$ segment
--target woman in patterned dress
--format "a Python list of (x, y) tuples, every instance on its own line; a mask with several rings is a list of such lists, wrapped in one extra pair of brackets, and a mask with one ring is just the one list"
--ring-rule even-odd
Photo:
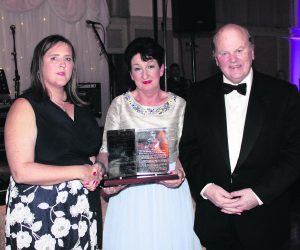
[(74, 49), (70, 41), (59, 35), (52, 35), (42, 39), (35, 48), (31, 65), (31, 87), (14, 102), (9, 111), (5, 126), (5, 144), (8, 162), (12, 176), (8, 190), (7, 201), (6, 228), (6, 249), (98, 249), (97, 236), (97, 220), (101, 220), (100, 202), (96, 187), (101, 179), (102, 174), (101, 167), (94, 162), (96, 153), (99, 149), (99, 143), (100, 131), (92, 111), (78, 96), (76, 92), (76, 79), (75, 54)]

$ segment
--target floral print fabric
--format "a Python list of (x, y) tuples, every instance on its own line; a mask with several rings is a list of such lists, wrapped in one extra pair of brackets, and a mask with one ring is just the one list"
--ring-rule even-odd
[(18, 185), (11, 179), (8, 195), (9, 203), (11, 205), (7, 207), (6, 229), (7, 245), (6, 249), (45, 249), (49, 250), (53, 249), (97, 249), (97, 224), (95, 218), (96, 214), (90, 211), (87, 195), (88, 191), (84, 188), (80, 182), (76, 180), (62, 183), (58, 185), (50, 186), (38, 186)]
[[(79, 180), (66, 181), (52, 186), (30, 185), (17, 183), (11, 178), (7, 194), (6, 233), (6, 250), (31, 249), (55, 250), (60, 249), (68, 250), (73, 249), (79, 250), (83, 249), (94, 250), (99, 248), (101, 231), (97, 233), (102, 223), (100, 201), (100, 197), (96, 191), (90, 192), (84, 188)], [(32, 106), (36, 117), (37, 134), (34, 161), (43, 164), (59, 166), (65, 166), (91, 164), (90, 157), (99, 153), (101, 133), (93, 113), (89, 107), (74, 106), (74, 121), (68, 115), (56, 105), (49, 100), (38, 102), (34, 100), (31, 91), (19, 96), (27, 99)]]

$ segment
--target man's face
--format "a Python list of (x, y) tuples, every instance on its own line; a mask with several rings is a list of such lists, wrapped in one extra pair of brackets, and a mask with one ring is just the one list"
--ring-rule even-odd
[(215, 59), (217, 64), (220, 68), (224, 75), (233, 83), (238, 84), (245, 78), (249, 72), (254, 58), (254, 51), (249, 41), (248, 35), (241, 27), (237, 26), (228, 26), (220, 30), (215, 39)]

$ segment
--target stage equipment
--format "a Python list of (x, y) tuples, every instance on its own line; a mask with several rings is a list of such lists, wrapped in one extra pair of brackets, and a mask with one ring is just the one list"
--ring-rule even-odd
[(85, 101), (91, 104), (95, 114), (95, 116), (101, 118), (102, 113), (101, 108), (101, 83), (78, 83), (78, 88), (77, 88), (80, 98)]
[(18, 72), (17, 61), (17, 57), (15, 41), (15, 29), (16, 29), (15, 25), (11, 25), (10, 28), (12, 32), (13, 38), (13, 52), (11, 53), (13, 56), (15, 68), (15, 78), (12, 80), (16, 83), (14, 85), (15, 87), (15, 97), (16, 99), (19, 95), (20, 91), (20, 77)]
[(1, 67), (0, 70), (0, 104), (10, 104), (11, 100), (10, 93), (7, 82), (6, 76), (4, 71)]
[(181, 34), (183, 33), (190, 34), (190, 44), (192, 64), (192, 81), (194, 82), (196, 81), (196, 77), (195, 40), (195, 35), (196, 33), (212, 31), (215, 30), (216, 26), (215, 1), (213, 0), (172, 0), (172, 10), (173, 32)]
[(173, 31), (177, 33), (197, 33), (205, 31), (213, 31), (216, 27), (215, 3), (214, 0), (172, 0), (172, 13), (173, 27)]
[(110, 100), (111, 102), (113, 98), (115, 93), (115, 76), (114, 78), (115, 68), (113, 62), (112, 62), (110, 57), (109, 57), (104, 44), (102, 41), (100, 36), (96, 28), (96, 25), (98, 25), (102, 28), (104, 36), (105, 36), (105, 30), (102, 24), (98, 22), (87, 20), (86, 21), (87, 25), (92, 27), (95, 34), (99, 42), (100, 48), (100, 57), (103, 53), (108, 63), (109, 68), (109, 72), (110, 78), (109, 76), (110, 82), (109, 84), (110, 88)]
[(167, 91), (167, 66), (168, 68), (167, 61), (167, 26), (167, 2), (169, 1), (164, 0), (162, 1), (163, 19), (162, 29), (163, 31), (163, 37), (164, 55), (164, 81), (165, 91)]
[(152, 0), (152, 6), (153, 22), (153, 28), (154, 34), (153, 32), (154, 38), (154, 39), (157, 43), (158, 41), (158, 13), (157, 4), (157, 0)]

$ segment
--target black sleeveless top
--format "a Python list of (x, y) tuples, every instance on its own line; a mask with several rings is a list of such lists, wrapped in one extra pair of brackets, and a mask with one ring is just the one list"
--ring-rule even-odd
[[(55, 244), (55, 249), (61, 249), (62, 245), (65, 249), (72, 249), (76, 246), (81, 246), (81, 248), (98, 249), (97, 246), (101, 247), (102, 225), (102, 219), (99, 189), (93, 192), (89, 191), (83, 187), (79, 180), (71, 180), (51, 186), (38, 186), (16, 183), (11, 177), (8, 193), (6, 218), (8, 223), (6, 229), (6, 245), (11, 247), (11, 249), (16, 249), (18, 239), (15, 235), (26, 231), (26, 235), (30, 249), (34, 248), (35, 244), (39, 245), (45, 243), (43, 239), (46, 237), (51, 238), (51, 244)], [(81, 107), (74, 104), (74, 121), (60, 108), (49, 100), (41, 101), (36, 101), (33, 96), (32, 92), (29, 91), (19, 97), (27, 99), (30, 103), (34, 111), (36, 119), (37, 135), (35, 149), (35, 162), (45, 164), (62, 166), (71, 165), (91, 164), (89, 157), (95, 155), (99, 152), (101, 137), (100, 129), (91, 109), (87, 106)], [(20, 244), (25, 243), (22, 240)]]
[[(29, 91), (20, 96), (28, 100), (32, 106), (35, 113), (37, 129), (37, 136), (35, 150), (35, 162), (52, 165), (70, 165), (91, 164), (89, 157), (97, 154), (100, 148), (102, 135), (92, 110), (89, 106), (82, 106), (74, 105), (74, 121), (58, 106), (48, 99), (49, 100), (37, 102), (34, 98), (32, 92)], [(101, 211), (99, 190), (97, 190), (88, 194), (91, 210), (99, 212)]]

